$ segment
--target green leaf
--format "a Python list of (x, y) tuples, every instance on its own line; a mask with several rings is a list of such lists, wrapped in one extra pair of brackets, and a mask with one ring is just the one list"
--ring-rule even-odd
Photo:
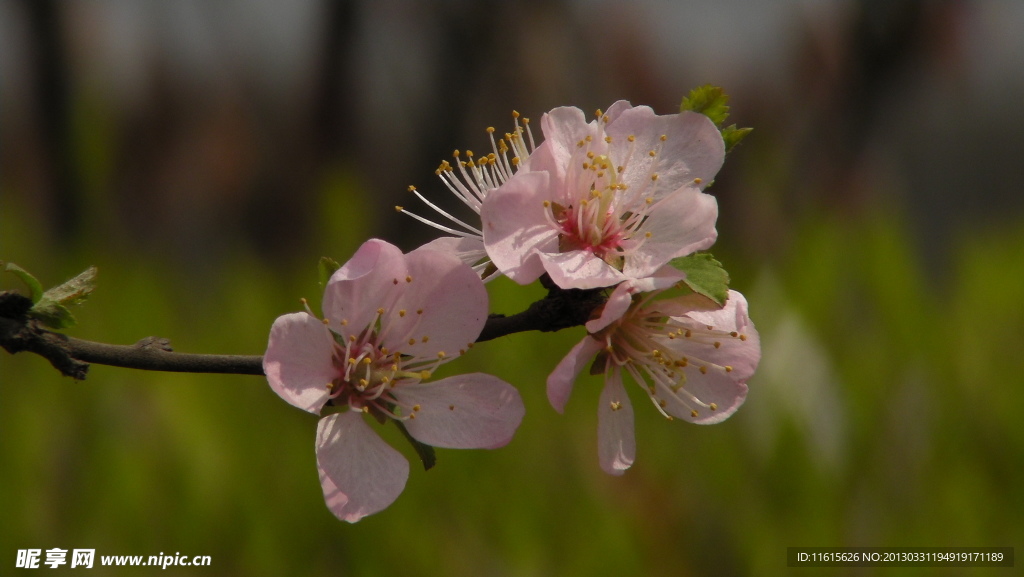
[(13, 274), (26, 284), (30, 291), (30, 297), (33, 303), (37, 303), (43, 296), (43, 288), (40, 282), (32, 275), (14, 263), (9, 262), (4, 266), (4, 270)]
[(98, 268), (91, 266), (82, 273), (60, 285), (51, 288), (43, 294), (36, 308), (48, 301), (65, 306), (79, 304), (88, 298), (91, 293), (95, 288), (95, 280)]
[(729, 275), (718, 261), (709, 253), (697, 253), (672, 260), (670, 264), (677, 269), (686, 273), (686, 277), (683, 282), (688, 287), (696, 293), (712, 300), (720, 306), (724, 306), (728, 298)]
[(681, 111), (692, 111), (704, 114), (710, 118), (719, 128), (729, 115), (728, 97), (722, 88), (710, 85), (706, 85), (691, 90), (688, 96), (683, 99), (680, 107)]
[(436, 457), (434, 448), (419, 441), (410, 434), (402, 422), (398, 420), (394, 420), (394, 422), (405, 437), (412, 445), (423, 464), (425, 470), (430, 470), (436, 463)]
[(77, 321), (70, 311), (64, 306), (58, 303), (51, 301), (41, 301), (27, 313), (29, 317), (35, 318), (50, 328), (59, 329), (68, 328), (75, 325)]
[(328, 257), (321, 257), (318, 265), (319, 281), (321, 287), (325, 287), (330, 278), (341, 266), (337, 261)]
[(725, 144), (726, 153), (730, 152), (741, 141), (754, 129), (750, 127), (744, 128), (737, 128), (735, 124), (734, 124), (720, 130)]

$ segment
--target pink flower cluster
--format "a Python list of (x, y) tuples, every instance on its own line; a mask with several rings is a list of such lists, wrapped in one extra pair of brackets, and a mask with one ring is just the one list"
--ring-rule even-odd
[(590, 121), (577, 108), (557, 108), (542, 116), (543, 142), (537, 146), (527, 120), (516, 117), (515, 130), (496, 140), (490, 128), (492, 152), (484, 156), (455, 152), (455, 166), (444, 161), (436, 172), (453, 194), (481, 217), (478, 226), (451, 215), (411, 188), (418, 198), (447, 221), (448, 225), (396, 208), (449, 234), (407, 254), (382, 240), (369, 240), (330, 279), (325, 288), (322, 320), (309, 311), (284, 315), (274, 323), (263, 365), (272, 389), (292, 405), (317, 414), (329, 406), (333, 412), (320, 420), (315, 446), (327, 506), (340, 518), (351, 522), (387, 507), (402, 491), (408, 475), (408, 462), (374, 433), (363, 414), (382, 422), (397, 421), (420, 444), (451, 448), (496, 448), (508, 443), (525, 413), (517, 389), (493, 376), (478, 373), (429, 381), (434, 368), (466, 352), (481, 332), (489, 310), (484, 282), (501, 274), (522, 285), (546, 275), (561, 289), (605, 289), (607, 301), (586, 325), (587, 334), (554, 369), (547, 382), (549, 402), (562, 413), (576, 379), (586, 365), (606, 376), (598, 412), (598, 455), (603, 470), (620, 475), (635, 459), (633, 409), (621, 377), (628, 372), (663, 416), (707, 425), (725, 420), (742, 404), (760, 356), (759, 341), (742, 294), (730, 290), (724, 304), (690, 290), (685, 273), (672, 265), (674, 260), (709, 248), (716, 240), (717, 201), (705, 191), (722, 165), (726, 151), (719, 128), (706, 116), (693, 112), (659, 116), (649, 108), (619, 101)]

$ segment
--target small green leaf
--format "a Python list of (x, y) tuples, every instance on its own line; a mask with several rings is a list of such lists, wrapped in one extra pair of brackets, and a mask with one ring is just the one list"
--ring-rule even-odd
[(75, 325), (78, 322), (68, 308), (58, 303), (44, 299), (27, 313), (29, 317), (35, 318), (45, 325), (51, 328), (58, 329), (68, 328)]
[(334, 260), (328, 257), (321, 257), (318, 266), (319, 276), (319, 280), (321, 287), (325, 287), (331, 276), (342, 266)]
[(696, 293), (711, 299), (720, 306), (724, 305), (728, 298), (729, 275), (718, 261), (709, 253), (696, 253), (688, 256), (674, 259), (669, 263), (677, 269), (686, 273), (686, 277), (683, 282)]
[(51, 288), (43, 294), (36, 308), (48, 301), (65, 306), (79, 304), (88, 298), (91, 293), (95, 288), (95, 281), (97, 270), (96, 266), (91, 266), (82, 273), (60, 285)]
[(419, 441), (410, 434), (402, 422), (398, 420), (394, 420), (394, 422), (405, 437), (413, 447), (423, 464), (425, 470), (430, 470), (436, 463), (436, 457), (434, 448)]
[(744, 128), (737, 128), (735, 124), (734, 124), (720, 130), (725, 144), (726, 153), (730, 152), (738, 144), (754, 129), (750, 127)]
[(32, 275), (14, 263), (9, 262), (4, 266), (4, 270), (13, 274), (26, 284), (30, 291), (30, 297), (33, 303), (37, 303), (43, 296), (43, 288), (40, 282)]
[(688, 96), (683, 99), (680, 107), (681, 111), (692, 111), (704, 114), (710, 118), (719, 128), (729, 115), (728, 97), (722, 88), (710, 85), (706, 85), (691, 90)]

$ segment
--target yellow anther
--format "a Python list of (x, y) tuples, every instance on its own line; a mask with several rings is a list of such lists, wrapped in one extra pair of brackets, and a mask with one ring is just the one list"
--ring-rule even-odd
[(495, 128), (490, 126), (486, 128), (487, 133), (492, 134), (495, 132)]
[(343, 326), (347, 326), (349, 323), (350, 322), (346, 319), (342, 319), (340, 322), (340, 325)]
[(455, 409), (455, 405), (449, 405), (449, 409), (450, 411), (454, 411)]
[(513, 157), (511, 160), (511, 164), (514, 166), (518, 166), (518, 165), (520, 162), (520, 158), (518, 157)]
[(665, 408), (667, 406), (667, 402), (663, 399), (658, 401), (658, 404), (661, 408)]
[(612, 401), (610, 404), (610, 408), (614, 411), (616, 411), (621, 410), (622, 406), (621, 402), (616, 401)]
[(364, 357), (362, 361), (363, 364), (368, 365), (372, 363), (372, 359), (369, 357)]
[(401, 212), (405, 209), (401, 206), (396, 205), (395, 207), (394, 207), (397, 212)]
[(400, 309), (398, 312), (400, 317), (404, 317), (406, 314), (406, 310), (404, 309)]
[(648, 231), (646, 232), (645, 233), (645, 238), (649, 238), (648, 239), (652, 237), (652, 232)]
[(409, 346), (410, 345), (411, 346), (416, 344), (416, 340), (414, 338), (410, 338), (407, 342)]
[(692, 410), (691, 413), (691, 417), (693, 418), (697, 418), (698, 416), (698, 411), (696, 410)]
[(432, 373), (428, 370), (423, 370), (419, 372), (419, 375), (421, 379), (426, 379), (430, 378), (431, 374)]
[(730, 331), (730, 336), (735, 338), (736, 337), (738, 336), (738, 332), (734, 331), (732, 331), (731, 333)]
[(467, 346), (468, 349), (472, 349), (474, 347), (474, 343), (468, 343)]
[(596, 175), (599, 179), (600, 178), (604, 176), (604, 171), (598, 171)]
[(376, 311), (378, 315), (383, 315), (385, 311), (382, 307), (379, 307)]
[(421, 342), (426, 343), (429, 341), (429, 337), (425, 335), (424, 335), (421, 340)]
[(583, 147), (585, 145), (585, 141), (583, 140), (581, 140), (577, 142), (577, 146), (579, 147)]
[(606, 136), (605, 139), (606, 143), (612, 143), (612, 137), (610, 136)]
[(710, 331), (714, 329), (713, 325), (705, 325), (707, 329), (708, 330)]
[(694, 180), (694, 184), (699, 185), (703, 182), (701, 178), (695, 178)]
[(357, 363), (357, 360), (354, 358), (350, 357), (348, 360), (349, 365), (353, 365)]
[(740, 341), (745, 341), (747, 340), (747, 336), (744, 334), (742, 334), (738, 337), (742, 340)]
[(415, 419), (416, 417), (414, 413), (410, 413), (408, 416), (409, 419)]
[(551, 205), (551, 203), (549, 201), (545, 200), (544, 202), (543, 200), (543, 205), (545, 208), (549, 208)]
[(588, 151), (587, 156), (590, 159), (594, 159), (595, 157), (595, 155), (593, 151)]
[(634, 136), (636, 135), (629, 135), (627, 138), (628, 142), (635, 142), (636, 137)]
[(349, 341), (354, 343), (357, 340), (355, 335), (349, 335), (349, 338), (348, 336)]
[(466, 153), (467, 157), (471, 158), (475, 155), (474, 154), (471, 150), (467, 150)]
[(652, 197), (648, 197), (645, 199), (645, 203), (648, 205), (649, 205), (653, 204), (654, 200), (654, 198)]
[(590, 164), (586, 162), (583, 162), (582, 164), (582, 168), (585, 170), (590, 168)]
[(418, 411), (422, 410), (421, 409), (421, 405), (417, 404), (412, 407), (413, 412)]
[(656, 155), (656, 151), (652, 150), (648, 153), (650, 157), (655, 157)]
[(325, 318), (324, 320), (323, 318), (321, 322), (325, 325), (327, 325), (329, 324), (329, 320)]
[(420, 310), (419, 308), (416, 312), (421, 315), (424, 312), (422, 308)]
[(689, 338), (693, 335), (692, 334), (691, 330), (687, 329), (684, 334), (685, 338)]
[(437, 354), (437, 355), (439, 359), (443, 359), (447, 356), (445, 352), (443, 351), (439, 351)]
[(685, 357), (683, 359), (675, 361), (676, 362), (674, 364), (678, 367), (685, 367), (688, 365), (688, 361)]
[(726, 372), (732, 372), (733, 368), (732, 366), (725, 365), (724, 368)]
[(368, 414), (369, 412), (369, 407), (367, 406), (363, 406), (361, 409), (361, 410), (364, 414)]
[(307, 305), (308, 303), (307, 299), (303, 297), (304, 298), (300, 298), (300, 303), (303, 305)]
[(601, 109), (597, 109), (595, 113), (595, 117), (599, 119), (600, 118), (603, 116), (603, 112)]
[(700, 369), (699, 369), (702, 374), (706, 374), (707, 372), (707, 366), (701, 366)]
[(660, 140), (663, 142), (667, 140), (667, 135), (664, 135), (664, 134), (660, 136)]
[(589, 143), (590, 142), (593, 140), (591, 135), (587, 135), (584, 140)]
[(616, 169), (617, 173), (623, 173), (625, 168), (624, 166), (617, 166)]
[(405, 280), (407, 283), (411, 283), (413, 280), (414, 279), (410, 276), (406, 276), (405, 279)]
[(368, 383), (367, 379), (363, 378), (362, 378), (360, 379), (359, 380), (359, 384), (361, 389), (365, 388), (369, 383)]
[(414, 192), (416, 191), (416, 187), (413, 185), (409, 185), (406, 189), (410, 192)]
[(657, 181), (658, 177), (658, 174), (656, 173), (651, 175), (651, 180), (653, 181)]
[(716, 349), (720, 348), (721, 344), (721, 342), (717, 341), (716, 340), (713, 344)]
[(713, 411), (717, 410), (718, 407), (716, 403), (710, 403), (709, 406), (709, 408)]
[(513, 118), (518, 118), (520, 117), (520, 113), (518, 111), (514, 110), (513, 109), (512, 114)]

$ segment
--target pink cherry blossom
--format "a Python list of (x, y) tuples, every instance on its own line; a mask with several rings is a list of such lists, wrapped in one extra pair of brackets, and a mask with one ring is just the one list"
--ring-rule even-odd
[(594, 359), (594, 369), (605, 373), (605, 385), (600, 399), (598, 437), (600, 465), (607, 473), (619, 475), (632, 465), (635, 455), (632, 405), (622, 383), (621, 372), (625, 371), (640, 385), (663, 416), (703, 424), (719, 423), (729, 417), (745, 400), (748, 381), (760, 359), (759, 336), (748, 316), (746, 299), (739, 292), (731, 291), (724, 307), (716, 311), (711, 301), (692, 293), (681, 297), (657, 299), (660, 293), (680, 279), (666, 276), (624, 282), (615, 288), (600, 317), (587, 323), (588, 335), (570, 351), (547, 379), (548, 399), (557, 411), (563, 411), (575, 381), (584, 366)]
[(520, 284), (529, 284), (546, 272), (562, 288), (594, 288), (614, 285), (625, 280), (650, 276), (668, 261), (711, 246), (716, 238), (717, 204), (715, 198), (702, 192), (714, 177), (724, 161), (724, 145), (719, 131), (706, 116), (688, 111), (659, 117), (648, 107), (635, 107), (621, 100), (588, 124), (581, 110), (570, 107), (556, 108), (541, 118), (545, 141), (534, 150), (529, 165), (487, 195), (482, 205), (483, 239), (488, 256), (501, 272)]
[(318, 415), (326, 404), (348, 409), (325, 417), (318, 423), (316, 454), (325, 500), (332, 513), (349, 523), (388, 507), (403, 490), (408, 474), (408, 461), (380, 439), (364, 418), (365, 413), (384, 423), (388, 419), (401, 421), (411, 436), (424, 444), (449, 448), (496, 448), (509, 443), (525, 412), (517, 389), (493, 376), (475, 373), (426, 382), (435, 368), (467, 351), (482, 329), (488, 313), (487, 293), (475, 272), (452, 255), (422, 248), (405, 255), (394, 246), (375, 238), (363, 244), (353, 257), (333, 275), (325, 288), (322, 320), (308, 311), (283, 315), (273, 323), (263, 365), (271, 388), (287, 402)]
[[(520, 114), (513, 110), (514, 126), (513, 131), (496, 140), (494, 127), (487, 127), (492, 153), (477, 158), (470, 149), (463, 153), (456, 149), (453, 153), (455, 168), (446, 160), (434, 171), (453, 195), (479, 216), (485, 196), (511, 178), (516, 171), (526, 166), (532, 151), (535, 147), (534, 139), (529, 127), (529, 119), (523, 117), (520, 125)], [(483, 235), (479, 224), (468, 223), (446, 211), (423, 196), (413, 185), (408, 189), (421, 201), (450, 224), (439, 223), (409, 211), (401, 206), (395, 206), (396, 210), (452, 236), (441, 237), (424, 246), (428, 248), (452, 253), (469, 265), (486, 281), (496, 278), (498, 271), (491, 263), (483, 244)]]

